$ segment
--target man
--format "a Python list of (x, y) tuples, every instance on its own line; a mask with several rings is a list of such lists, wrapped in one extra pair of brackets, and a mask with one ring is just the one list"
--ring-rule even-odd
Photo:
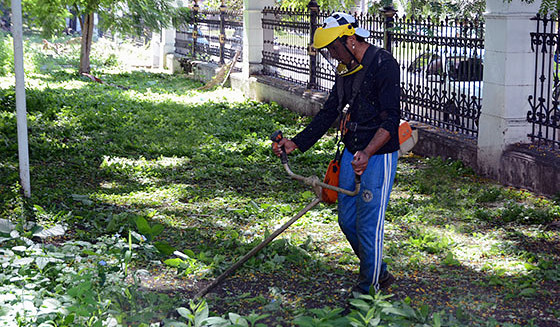
[[(361, 190), (357, 196), (338, 194), (338, 220), (341, 228), (360, 261), (358, 284), (352, 289), (364, 294), (390, 286), (395, 279), (388, 271), (382, 257), (385, 212), (395, 176), (399, 145), (398, 141), (400, 81), (398, 64), (389, 52), (365, 42), (370, 33), (357, 25), (355, 18), (348, 14), (337, 12), (326, 18), (323, 26), (318, 28), (315, 33), (313, 46), (320, 51), (328, 50), (328, 54), (339, 62), (338, 77), (322, 109), (307, 127), (292, 139), (284, 139), (278, 143), (288, 154), (297, 149), (305, 152), (323, 136), (340, 115), (344, 127), (340, 129), (345, 149), (342, 154), (339, 187), (351, 190), (355, 188), (354, 174), (361, 175)], [(353, 86), (353, 82), (361, 73), (361, 85)], [(278, 147), (275, 151), (280, 156), (280, 151)], [(351, 105), (344, 111), (344, 105)]]

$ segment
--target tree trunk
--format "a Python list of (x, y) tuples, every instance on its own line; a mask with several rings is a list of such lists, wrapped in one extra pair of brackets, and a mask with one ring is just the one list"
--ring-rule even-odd
[(83, 20), (82, 27), (82, 34), (81, 45), (80, 62), (79, 73), (90, 73), (90, 56), (94, 24), (94, 13), (89, 13), (91, 14), (87, 14)]

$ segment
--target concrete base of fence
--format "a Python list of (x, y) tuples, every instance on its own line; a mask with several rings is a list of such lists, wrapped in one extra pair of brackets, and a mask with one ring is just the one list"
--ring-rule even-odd
[(242, 73), (236, 73), (231, 75), (231, 86), (242, 91), (249, 98), (264, 102), (275, 102), (284, 107), (304, 115), (313, 116), (321, 109), (323, 103), (328, 95), (323, 92), (316, 92), (309, 90), (302, 86), (287, 82), (273, 77), (267, 76), (257, 75), (250, 77), (248, 81), (244, 79)]
[(541, 194), (550, 195), (560, 195), (560, 153), (538, 150), (527, 144), (518, 144), (510, 145), (496, 162), (499, 164), (494, 175), (485, 175), (482, 168), (478, 166), (476, 140), (457, 135), (431, 126), (413, 122), (413, 126), (419, 130), (419, 140), (413, 150), (413, 154), (429, 157), (440, 157), (446, 159), (460, 160), (467, 166), (472, 168), (480, 175), (497, 181), (501, 184), (518, 188), (525, 189)]
[(173, 54), (167, 54), (166, 57), (166, 66), (164, 67), (172, 73), (182, 72), (181, 71), (181, 66), (179, 61), (177, 57)]
[(191, 72), (189, 72), (189, 77), (195, 80), (205, 83), (209, 82), (215, 76), (216, 76), (220, 68), (218, 65), (210, 63), (199, 61), (189, 61), (191, 69)]
[[(255, 75), (245, 79), (243, 73), (231, 73), (229, 81), (225, 84), (241, 91), (248, 97), (255, 100), (263, 102), (275, 102), (284, 107), (303, 115), (314, 116), (321, 108), (328, 94), (322, 92), (316, 92), (308, 90), (305, 87), (284, 81), (273, 77), (260, 75)], [(218, 65), (204, 62), (194, 61), (190, 61), (192, 70), (188, 77), (204, 83), (208, 82), (216, 75), (220, 68)]]
[(415, 154), (427, 157), (439, 157), (446, 159), (461, 160), (467, 166), (476, 169), (477, 163), (477, 149), (476, 140), (472, 138), (468, 138), (451, 133), (445, 130), (428, 125), (416, 122), (411, 122), (413, 127), (419, 130), (419, 140), (412, 151)]
[(560, 196), (560, 153), (551, 152), (533, 149), (530, 145), (524, 144), (515, 144), (508, 147), (500, 159), (501, 171), (497, 179), (500, 183), (526, 189), (543, 194)]

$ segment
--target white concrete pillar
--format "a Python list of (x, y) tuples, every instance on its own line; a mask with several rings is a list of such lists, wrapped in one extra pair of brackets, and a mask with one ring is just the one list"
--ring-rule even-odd
[(261, 18), (264, 7), (276, 5), (274, 0), (244, 0), (244, 9), (243, 13), (244, 17), (243, 54), (243, 74), (244, 78), (248, 78), (252, 74), (258, 72), (262, 69), (263, 33), (262, 22)]
[[(165, 69), (167, 66), (167, 55), (175, 52), (175, 43), (176, 31), (173, 27), (169, 27), (158, 32), (153, 32), (151, 41), (152, 63), (152, 67), (155, 68)], [(189, 2), (187, 1), (177, 0), (171, 3), (173, 7), (179, 8), (185, 6), (184, 2)]]
[(160, 57), (160, 42), (161, 37), (160, 33), (154, 32), (152, 32), (152, 35), (150, 45), (152, 56), (152, 63), (151, 61), (152, 68), (157, 68), (159, 67)]
[(508, 145), (519, 142), (529, 142), (528, 135), (530, 126), (526, 119), (527, 113), (530, 109), (528, 98), (532, 91), (534, 80), (534, 54), (531, 50), (530, 30), (536, 24), (529, 19), (534, 17), (540, 7), (540, 0), (530, 4), (514, 1), (508, 3), (502, 0), (487, 0), (485, 43), (482, 111), (479, 121), (478, 150), (478, 164), (481, 172), (491, 175), (499, 175), (500, 159), (502, 154)]
[(159, 57), (159, 63), (158, 68), (163, 69), (167, 67), (166, 59), (167, 55), (175, 52), (175, 44), (176, 30), (173, 28), (162, 29), (161, 34), (160, 52)]

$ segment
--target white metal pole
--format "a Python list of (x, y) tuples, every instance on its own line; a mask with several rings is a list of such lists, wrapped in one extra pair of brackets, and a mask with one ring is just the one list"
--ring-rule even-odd
[(16, 95), (17, 125), (20, 181), (24, 192), (24, 196), (29, 198), (31, 195), (30, 184), (29, 161), (27, 125), (25, 83), (24, 76), (23, 53), (23, 39), (22, 16), (22, 11), (21, 0), (11, 0), (12, 20), (12, 32), (14, 47), (14, 61), (16, 85), (15, 84)]

